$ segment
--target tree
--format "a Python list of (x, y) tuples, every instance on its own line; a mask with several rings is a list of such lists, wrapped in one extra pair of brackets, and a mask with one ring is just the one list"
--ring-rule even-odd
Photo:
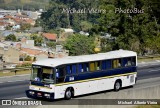
[(54, 42), (48, 42), (46, 45), (51, 48), (56, 48), (56, 43)]
[(32, 57), (28, 55), (25, 59), (25, 61), (31, 61), (32, 59)]
[(81, 30), (87, 32), (89, 32), (92, 27), (92, 24), (90, 22), (86, 21), (82, 21), (80, 24)]
[[(153, 7), (157, 9), (155, 5), (154, 7), (152, 2), (152, 4), (149, 3), (145, 0), (134, 0), (130, 1), (126, 0), (119, 0), (113, 1), (105, 0), (101, 0), (100, 4), (100, 8), (102, 8), (106, 10), (106, 14), (101, 13), (99, 18), (97, 19), (98, 23), (95, 25), (93, 25), (94, 27), (92, 31), (95, 31), (95, 33), (106, 32), (110, 34), (115, 37), (116, 37), (116, 41), (112, 45), (112, 49), (126, 49), (136, 51), (140, 54), (144, 55), (144, 54), (146, 51), (146, 49), (150, 49), (150, 44), (148, 44), (148, 40), (151, 40), (156, 37), (159, 32), (159, 29), (158, 18), (155, 18), (154, 12), (151, 12), (151, 11), (155, 10), (150, 8)], [(122, 10), (127, 9), (131, 9), (136, 8), (140, 10), (144, 10), (144, 13), (116, 13), (115, 10), (117, 8), (121, 8)]]
[(64, 46), (68, 51), (69, 49), (69, 55), (81, 55), (90, 54), (94, 53), (95, 44), (94, 43), (94, 37), (88, 37), (84, 35), (76, 34), (69, 36), (64, 45)]
[(31, 28), (31, 24), (25, 23), (27, 24), (21, 24), (21, 29), (22, 31), (29, 30)]
[(43, 42), (43, 40), (42, 36), (38, 36), (37, 34), (32, 34), (30, 37), (30, 39), (34, 40), (35, 47), (36, 46), (41, 46)]
[[(78, 31), (82, 30), (81, 29), (80, 23), (83, 21), (86, 21), (89, 26), (89, 29), (91, 24), (96, 22), (96, 18), (100, 15), (99, 14), (95, 14), (91, 13), (88, 12), (88, 9), (93, 8), (97, 9), (98, 3), (100, 1), (96, 0), (75, 0), (52, 0), (48, 8), (47, 12), (42, 13), (40, 21), (41, 26), (43, 27), (45, 31), (47, 31), (51, 29), (62, 28), (68, 28), (72, 27), (74, 30)], [(86, 9), (84, 13), (76, 13), (67, 12), (71, 10), (70, 9), (80, 10), (81, 9)]]
[(6, 42), (7, 41), (15, 41), (13, 42), (17, 41), (16, 36), (13, 34), (11, 34), (5, 37)]

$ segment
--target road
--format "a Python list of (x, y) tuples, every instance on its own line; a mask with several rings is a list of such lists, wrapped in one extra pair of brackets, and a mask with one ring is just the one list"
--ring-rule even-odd
[[(12, 82), (13, 81), (7, 82), (0, 82), (0, 99), (11, 99), (24, 98), (22, 97), (26, 98), (25, 91), (26, 90), (28, 89), (29, 81), (29, 79), (25, 78), (25, 80), (23, 80)], [(160, 80), (160, 65), (154, 65), (156, 66), (151, 66), (139, 67), (137, 71), (138, 71), (138, 79), (137, 83), (134, 88), (136, 88), (144, 86), (148, 86), (148, 84), (152, 85), (157, 84), (159, 84)], [(147, 81), (148, 80), (144, 81), (145, 79), (149, 79), (151, 78), (156, 78), (156, 80), (152, 81), (151, 80)], [(6, 77), (5, 79), (9, 78), (8, 79), (8, 80), (13, 78), (9, 77)], [(23, 77), (25, 77), (24, 75)], [(140, 82), (142, 83), (139, 83)]]

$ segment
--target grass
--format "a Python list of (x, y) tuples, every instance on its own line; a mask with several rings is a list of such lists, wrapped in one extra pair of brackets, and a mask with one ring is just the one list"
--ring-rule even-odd
[(135, 108), (160, 108), (160, 105), (139, 105), (141, 106), (132, 107)]
[(3, 71), (0, 72), (0, 77), (7, 76), (21, 75), (26, 74), (30, 74), (31, 72), (31, 70), (19, 70), (21, 71), (17, 71), (15, 74), (15, 72), (5, 71), (1, 72)]

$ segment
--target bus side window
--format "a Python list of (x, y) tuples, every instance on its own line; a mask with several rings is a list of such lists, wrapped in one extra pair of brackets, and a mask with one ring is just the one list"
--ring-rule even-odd
[(123, 67), (124, 67), (128, 66), (127, 62), (127, 58), (124, 58), (122, 59), (123, 63)]
[(95, 71), (95, 63), (94, 62), (90, 62), (90, 71)]
[(127, 66), (131, 66), (131, 58), (127, 58), (128, 62), (127, 60)]
[(118, 66), (118, 59), (114, 59), (113, 61), (112, 59), (112, 68), (117, 68)]
[(132, 64), (131, 62), (132, 66), (134, 66), (136, 65), (136, 57), (132, 57)]
[(83, 69), (83, 65), (82, 64), (78, 64), (78, 72), (84, 72)]
[(85, 73), (86, 72), (90, 70), (89, 69), (88, 63), (84, 63), (83, 65), (83, 69)]
[(101, 66), (102, 70), (106, 70), (107, 68), (107, 61), (105, 59), (103, 62), (102, 60), (102, 65)]
[(96, 70), (100, 70), (100, 61), (96, 61), (98, 62), (95, 62), (95, 68)]
[(76, 72), (76, 64), (72, 65), (72, 74), (75, 74)]
[(121, 67), (122, 66), (121, 59), (118, 59), (117, 63), (118, 61), (118, 67)]
[(112, 67), (111, 60), (107, 60), (106, 63), (106, 68), (109, 69)]
[(71, 70), (71, 65), (68, 65), (66, 66), (67, 70), (67, 74), (71, 74), (72, 68)]

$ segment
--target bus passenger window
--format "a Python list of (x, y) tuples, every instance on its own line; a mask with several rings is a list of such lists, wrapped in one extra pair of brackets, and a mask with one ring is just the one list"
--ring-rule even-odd
[(71, 70), (72, 72), (71, 67), (70, 65), (67, 65), (67, 74), (71, 74)]
[(136, 64), (136, 57), (132, 57), (132, 66), (135, 66)]
[(75, 74), (76, 72), (76, 65), (74, 65), (76, 64), (72, 65), (72, 74)]
[(123, 66), (121, 64), (121, 59), (119, 59), (118, 62), (118, 67), (119, 67)]
[(117, 68), (118, 66), (118, 59), (114, 59), (116, 60), (112, 60), (112, 66), (113, 68)]
[(94, 62), (91, 62), (90, 65), (90, 71), (95, 71), (95, 67)]
[(90, 70), (89, 69), (88, 63), (84, 63), (83, 65), (83, 69), (85, 73), (86, 72)]
[(78, 64), (78, 72), (84, 72), (83, 69), (83, 64)]
[(100, 61), (96, 61), (98, 62), (95, 62), (95, 68), (96, 70), (100, 70)]
[(122, 62), (123, 60), (123, 65), (124, 67), (128, 66), (127, 62), (127, 58), (123, 58)]
[(102, 68), (101, 66), (102, 70), (106, 70), (107, 68), (107, 61), (102, 61)]
[(128, 58), (127, 66), (131, 66), (131, 58)]
[(109, 69), (112, 67), (111, 60), (107, 60), (106, 63), (107, 67), (106, 65), (106, 68)]

